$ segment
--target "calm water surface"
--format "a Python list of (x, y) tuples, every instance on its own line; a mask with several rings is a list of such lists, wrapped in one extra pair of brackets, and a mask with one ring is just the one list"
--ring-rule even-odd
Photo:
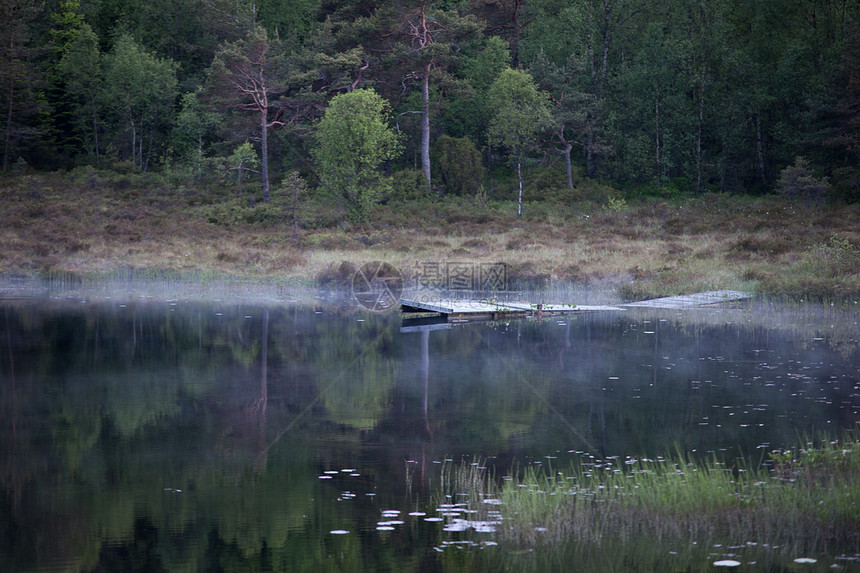
[(754, 302), (739, 308), (689, 311), (633, 311), (419, 329), (403, 324), (399, 315), (367, 313), (348, 300), (295, 296), (205, 298), (37, 292), (0, 291), (0, 516), (0, 569), (8, 571), (466, 571), (476, 567), (469, 554), (504, 550), (489, 531), (453, 532), (438, 506), (457, 502), (439, 495), (441, 469), (449, 462), (488, 464), (500, 474), (528, 464), (568, 465), (581, 454), (598, 457), (665, 454), (677, 450), (708, 455), (756, 457), (774, 448), (796, 445), (799, 435), (855, 428), (860, 418), (860, 364), (858, 314), (853, 307), (783, 307)]

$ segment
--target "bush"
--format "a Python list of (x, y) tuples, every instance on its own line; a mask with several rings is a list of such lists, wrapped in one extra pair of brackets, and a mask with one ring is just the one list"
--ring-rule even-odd
[(860, 249), (849, 241), (836, 235), (832, 235), (826, 243), (818, 244), (804, 255), (803, 265), (811, 274), (822, 277), (836, 278), (860, 273)]
[[(567, 178), (564, 164), (559, 162), (554, 162), (548, 164), (535, 166), (528, 174), (526, 185), (536, 191), (537, 198), (547, 197), (547, 190), (553, 189), (568, 193), (574, 191), (567, 187)], [(582, 183), (581, 167), (572, 164), (572, 176), (574, 188), (579, 187)]]
[(484, 175), (484, 169), (481, 156), (473, 141), (467, 137), (455, 138), (443, 135), (437, 139), (433, 149), (432, 160), (435, 168), (434, 172), (438, 174), (443, 184), (449, 193), (457, 195), (475, 195), (480, 188)]
[(852, 167), (844, 167), (833, 171), (833, 184), (832, 195), (835, 200), (845, 203), (855, 203), (860, 202), (860, 168)]
[(800, 197), (806, 200), (807, 205), (814, 202), (815, 206), (827, 196), (831, 189), (831, 185), (826, 178), (817, 178), (813, 176), (808, 160), (798, 155), (793, 165), (787, 167), (781, 171), (777, 184), (780, 192), (786, 195)]
[(286, 224), (286, 217), (282, 206), (271, 203), (260, 203), (253, 206), (243, 199), (232, 199), (227, 201), (210, 205), (203, 208), (205, 220), (211, 224), (227, 227), (233, 227), (248, 224), (267, 226), (281, 224)]
[(391, 190), (388, 195), (384, 200), (385, 203), (398, 203), (419, 200), (428, 196), (427, 189), (426, 180), (421, 170), (406, 169), (395, 172), (391, 178)]

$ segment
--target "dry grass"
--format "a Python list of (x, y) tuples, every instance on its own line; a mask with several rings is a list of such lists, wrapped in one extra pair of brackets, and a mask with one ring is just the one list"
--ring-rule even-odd
[[(509, 278), (540, 285), (553, 281), (573, 281), (617, 288), (625, 298), (641, 298), (719, 288), (758, 289), (774, 294), (825, 296), (860, 296), (858, 206), (825, 207), (814, 213), (784, 199), (711, 195), (672, 202), (654, 200), (611, 210), (589, 203), (582, 205), (535, 203), (526, 206), (525, 216), (517, 219), (512, 203), (493, 203), (481, 208), (467, 198), (380, 207), (373, 224), (358, 228), (340, 220), (335, 210), (318, 199), (305, 207), (300, 240), (296, 242), (286, 213), (276, 205), (254, 205), (226, 190), (208, 197), (202, 192), (170, 188), (157, 180), (126, 181), (126, 177), (89, 174), (84, 181), (53, 174), (0, 179), (0, 274), (106, 276), (129, 268), (181, 274), (205, 273), (243, 278), (312, 283), (320, 277), (335, 278), (343, 262), (358, 266), (362, 261), (385, 260), (408, 274), (422, 261), (506, 262)], [(836, 262), (822, 270), (822, 253)], [(832, 236), (842, 243), (832, 249)]]

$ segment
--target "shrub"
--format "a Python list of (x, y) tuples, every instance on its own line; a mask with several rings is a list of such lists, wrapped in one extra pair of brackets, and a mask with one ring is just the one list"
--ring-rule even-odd
[(779, 191), (785, 195), (801, 197), (805, 199), (808, 206), (813, 201), (816, 207), (819, 201), (823, 200), (830, 191), (831, 185), (826, 178), (817, 178), (813, 176), (808, 160), (798, 155), (794, 164), (782, 170), (777, 183)]
[(860, 273), (860, 249), (849, 241), (836, 235), (832, 235), (827, 242), (816, 245), (804, 255), (804, 266), (814, 275), (833, 278)]
[(405, 202), (418, 200), (427, 197), (427, 191), (426, 180), (422, 171), (413, 169), (406, 169), (395, 172), (391, 178), (391, 189), (384, 202), (388, 203), (395, 202)]
[(484, 172), (481, 155), (473, 141), (467, 137), (455, 138), (443, 135), (437, 139), (433, 149), (432, 159), (435, 166), (435, 173), (438, 173), (443, 184), (449, 193), (457, 195), (475, 195), (483, 182)]

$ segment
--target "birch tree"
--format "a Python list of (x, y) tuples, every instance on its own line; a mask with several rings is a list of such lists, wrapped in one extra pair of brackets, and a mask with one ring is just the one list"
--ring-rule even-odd
[(527, 153), (534, 148), (541, 132), (552, 123), (546, 96), (538, 90), (530, 74), (526, 72), (509, 68), (503, 71), (491, 87), (488, 96), (491, 107), (496, 110), (490, 124), (488, 137), (491, 143), (507, 150), (510, 158), (515, 163), (519, 183), (517, 216), (522, 215), (523, 175), (522, 165)]
[(317, 145), (313, 151), (319, 166), (322, 187), (347, 202), (351, 218), (357, 222), (365, 222), (369, 216), (371, 206), (384, 195), (389, 185), (383, 177), (380, 169), (383, 162), (394, 159), (401, 153), (397, 135), (388, 125), (389, 107), (387, 101), (371, 90), (359, 89), (334, 97), (319, 124), (316, 133)]
[(131, 36), (122, 35), (106, 59), (103, 96), (106, 106), (113, 110), (116, 123), (115, 143), (125, 157), (141, 170), (147, 171), (154, 149), (155, 141), (160, 132), (160, 123), (173, 113), (173, 106), (177, 93), (176, 63), (171, 60), (159, 58), (143, 49)]

